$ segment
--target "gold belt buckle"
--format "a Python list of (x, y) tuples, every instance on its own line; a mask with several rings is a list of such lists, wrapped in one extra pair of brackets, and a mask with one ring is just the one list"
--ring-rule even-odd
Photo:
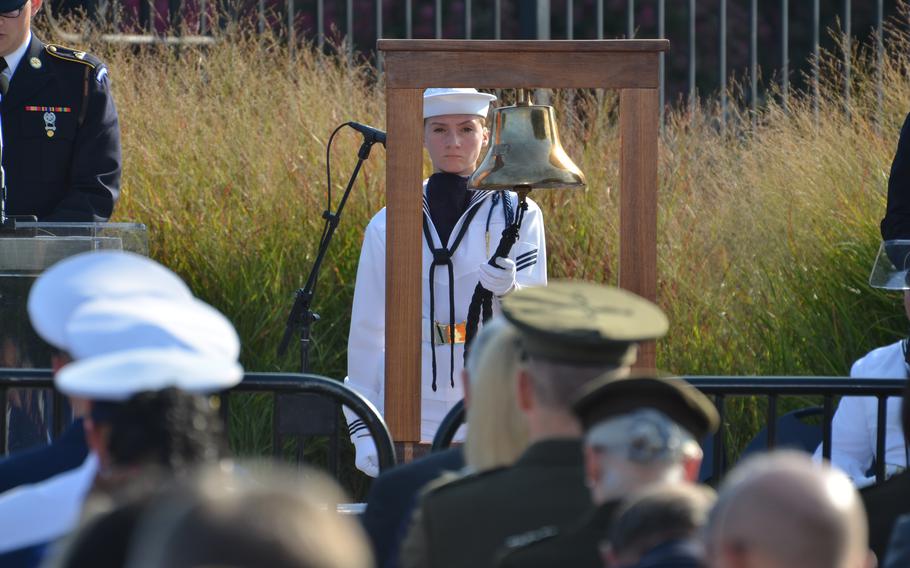
[[(454, 325), (445, 324), (438, 322), (434, 322), (434, 328), (436, 332), (436, 340), (437, 344), (448, 344), (452, 343), (457, 344), (464, 344), (466, 340), (466, 322), (458, 323)], [(454, 341), (451, 340), (453, 329), (454, 331)]]

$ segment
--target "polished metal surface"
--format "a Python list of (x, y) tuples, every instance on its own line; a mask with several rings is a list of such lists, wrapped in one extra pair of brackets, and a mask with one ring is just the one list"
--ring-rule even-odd
[(554, 110), (551, 106), (535, 105), (519, 90), (519, 101), (516, 105), (497, 108), (493, 112), (490, 147), (481, 164), (468, 181), (468, 188), (489, 190), (536, 189), (577, 189), (585, 187), (585, 176), (563, 149), (558, 136)]

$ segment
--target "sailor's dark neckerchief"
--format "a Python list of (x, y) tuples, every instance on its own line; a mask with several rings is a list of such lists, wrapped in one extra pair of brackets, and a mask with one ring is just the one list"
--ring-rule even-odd
[[(423, 223), (424, 237), (434, 257), (429, 269), (430, 318), (429, 331), (431, 340), (432, 376), (432, 391), (436, 391), (437, 366), (435, 350), (435, 270), (437, 266), (445, 266), (448, 272), (449, 288), (450, 370), (450, 384), (454, 388), (455, 315), (454, 280), (454, 272), (451, 258), (463, 239), (474, 216), (482, 204), (482, 197), (488, 192), (468, 192), (467, 187), (467, 179), (455, 174), (437, 173), (430, 177), (427, 183), (426, 199)], [(429, 226), (428, 218), (433, 221), (440, 238), (441, 248), (436, 248)], [(445, 247), (454, 228), (464, 213), (464, 220), (450, 248)], [(446, 207), (457, 207), (463, 203), (462, 209), (455, 215)], [(437, 225), (437, 211), (440, 215), (439, 222), (444, 226)]]

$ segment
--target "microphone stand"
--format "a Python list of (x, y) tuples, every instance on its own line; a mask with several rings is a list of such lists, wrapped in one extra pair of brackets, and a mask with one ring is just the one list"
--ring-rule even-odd
[(378, 141), (374, 135), (364, 134), (364, 140), (358, 152), (358, 159), (335, 213), (325, 209), (322, 215), (326, 222), (326, 226), (321, 240), (316, 258), (303, 288), (297, 290), (295, 294), (295, 300), (288, 317), (285, 331), (278, 349), (278, 356), (284, 356), (296, 327), (300, 329), (300, 368), (302, 373), (307, 373), (309, 369), (309, 357), (311, 330), (313, 324), (319, 320), (319, 315), (311, 310), (320, 269), (335, 231), (340, 221), (341, 214), (364, 161), (368, 159), (372, 146)]

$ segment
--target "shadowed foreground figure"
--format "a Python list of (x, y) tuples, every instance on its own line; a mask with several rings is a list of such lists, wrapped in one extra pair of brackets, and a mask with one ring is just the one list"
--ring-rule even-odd
[(661, 484), (643, 489), (626, 499), (616, 514), (610, 534), (609, 544), (602, 547), (607, 568), (697, 568), (703, 565), (704, 555), (699, 533), (707, 521), (709, 512), (716, 499), (714, 491), (707, 487), (684, 484)]
[(703, 439), (718, 428), (719, 418), (711, 400), (679, 378), (662, 378), (650, 373), (617, 378), (609, 375), (587, 387), (572, 407), (585, 430), (584, 449), (585, 478), (595, 509), (574, 522), (572, 528), (562, 529), (551, 522), (506, 542), (509, 549), (499, 563), (500, 568), (542, 568), (559, 565), (581, 568), (601, 568), (600, 544), (609, 536), (615, 514), (624, 499), (634, 492), (655, 484), (688, 485), (696, 480), (703, 453), (696, 440)]
[(851, 481), (841, 472), (829, 466), (815, 463), (805, 454), (794, 452), (773, 452), (748, 459), (734, 469), (723, 483), (706, 531), (709, 565), (713, 568), (871, 568), (875, 561), (868, 547), (866, 520), (861, 500)]
[(590, 496), (584, 482), (581, 442), (582, 427), (570, 408), (580, 388), (607, 372), (626, 373), (636, 358), (638, 342), (663, 336), (668, 327), (667, 319), (657, 306), (631, 293), (614, 288), (582, 282), (556, 282), (547, 287), (521, 289), (502, 299), (504, 317), (517, 329), (523, 359), (516, 375), (516, 401), (528, 425), (530, 445), (513, 465), (465, 477), (427, 492), (422, 498), (402, 547), (401, 566), (410, 567), (454, 568), (494, 566), (497, 552), (509, 538), (546, 525), (561, 528), (575, 522), (591, 507)]
[(315, 471), (307, 471), (302, 475), (268, 473), (260, 471), (264, 466), (251, 465), (248, 471), (224, 468), (207, 470), (190, 483), (164, 493), (147, 508), (139, 522), (126, 564), (127, 568), (193, 568), (205, 566), (229, 566), (235, 568), (371, 568), (373, 564), (365, 535), (355, 520), (336, 512), (336, 504), (347, 500), (334, 482)]
[(405, 536), (419, 490), (438, 478), (449, 480), (462, 473), (473, 473), (512, 464), (527, 446), (527, 426), (515, 400), (515, 376), (520, 354), (517, 343), (517, 331), (504, 318), (496, 317), (487, 322), (475, 339), (462, 374), (465, 396), (467, 436), (464, 445), (434, 453), (381, 474), (372, 484), (362, 520), (372, 543), (378, 567), (385, 568), (397, 567), (401, 541)]

